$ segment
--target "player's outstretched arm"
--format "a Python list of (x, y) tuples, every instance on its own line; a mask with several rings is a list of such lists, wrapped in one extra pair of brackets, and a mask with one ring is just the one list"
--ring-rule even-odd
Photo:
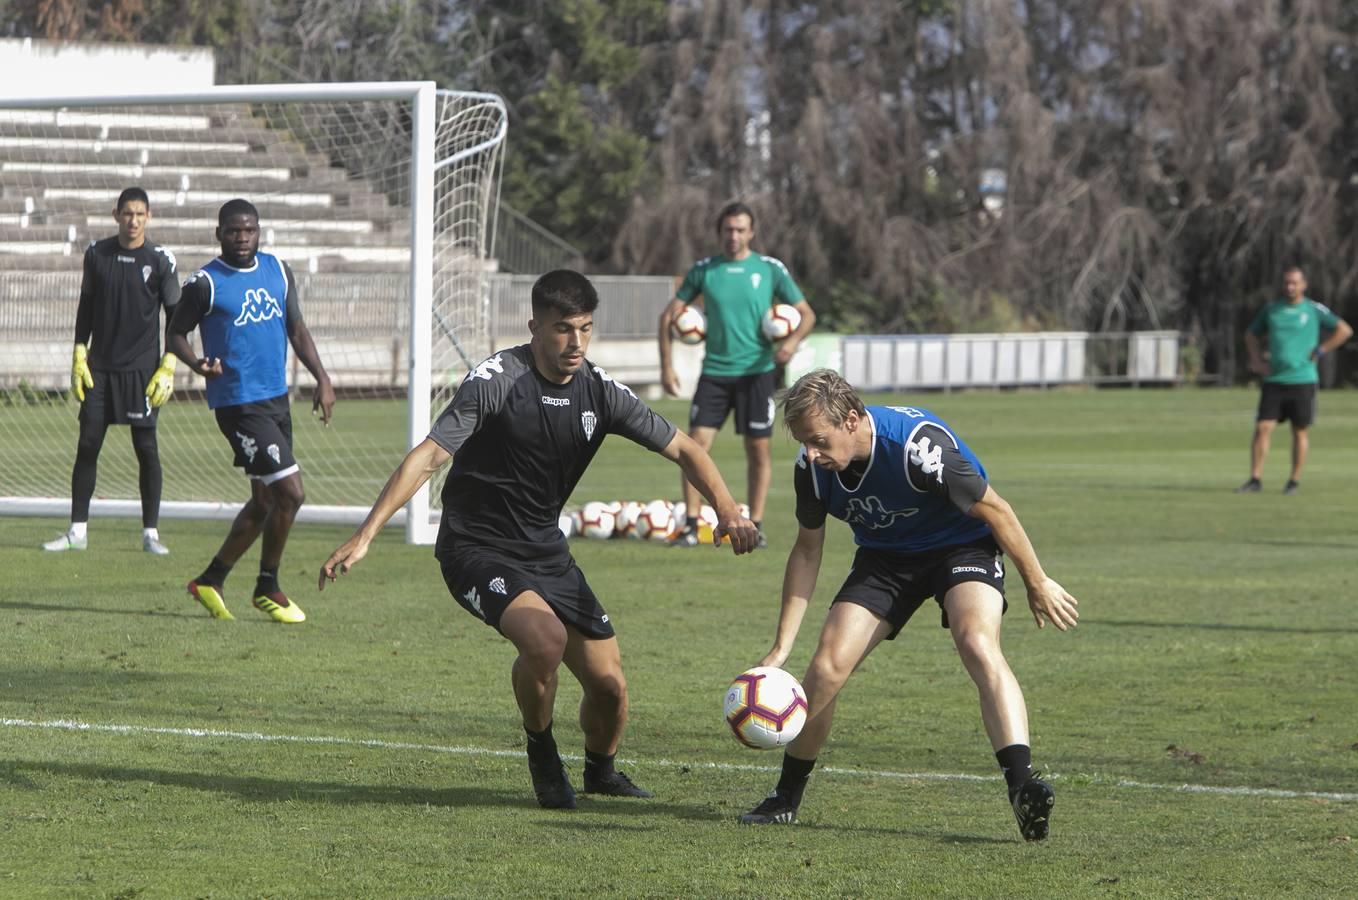
[(783, 667), (791, 652), (808, 604), (815, 587), (823, 553), (825, 530), (823, 526), (814, 530), (801, 527), (786, 564), (782, 592), (782, 602), (774, 644), (758, 665)]
[(365, 556), (370, 542), (391, 518), (428, 480), (434, 473), (452, 458), (448, 452), (429, 437), (411, 450), (392, 474), (359, 529), (344, 543), (332, 553), (321, 568), (318, 580), (318, 590), (323, 590), (327, 580), (334, 582), (339, 574), (344, 574)]
[(714, 541), (719, 545), (723, 537), (729, 537), (734, 551), (737, 555), (755, 550), (758, 539), (758, 531), (751, 521), (740, 515), (737, 504), (727, 488), (714, 462), (706, 451), (681, 430), (676, 430), (675, 435), (660, 453), (681, 467), (685, 476), (712, 505), (717, 513), (718, 523), (714, 530)]
[(1029, 605), (1038, 627), (1043, 628), (1048, 620), (1062, 632), (1077, 625), (1079, 616), (1077, 600), (1044, 572), (1024, 528), (1008, 503), (988, 485), (981, 499), (972, 506), (970, 514), (985, 521), (990, 527), (999, 546), (1015, 565), (1026, 586)]

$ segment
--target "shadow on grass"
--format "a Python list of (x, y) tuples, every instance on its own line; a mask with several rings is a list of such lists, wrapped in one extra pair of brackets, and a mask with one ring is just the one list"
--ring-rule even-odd
[[(172, 610), (164, 607), (141, 609), (98, 607), (45, 603), (37, 603), (26, 601), (0, 601), (0, 609), (28, 610), (44, 612), (89, 613), (104, 615), (124, 615), (144, 617), (148, 616), (165, 617), (210, 619), (205, 612), (199, 611), (196, 607), (182, 610)], [(261, 619), (261, 623), (269, 621)]]
[[(280, 779), (257, 776), (224, 775), (95, 764), (8, 759), (0, 761), (0, 780), (24, 789), (36, 789), (28, 773), (39, 773), (98, 782), (146, 783), (230, 795), (254, 801), (311, 802), (352, 805), (397, 805), (450, 807), (516, 807), (540, 812), (525, 774), (523, 790), (453, 786), (445, 788), (410, 787)], [(578, 812), (597, 812), (612, 815), (654, 816), (658, 814), (684, 815), (698, 808), (681, 804), (595, 799), (585, 796), (578, 811), (543, 811), (545, 824), (604, 830), (651, 830), (646, 828), (580, 820)]]
[(18, 784), (25, 780), (24, 773), (42, 773), (97, 782), (105, 781), (154, 784), (221, 794), (232, 794), (245, 799), (286, 802), (305, 801), (344, 804), (383, 804), (449, 807), (478, 806), (535, 807), (531, 792), (465, 787), (427, 788), (280, 779), (257, 776), (222, 775), (170, 770), (47, 761), (10, 760), (0, 761), (0, 780)]
[(1198, 630), (1220, 630), (1269, 633), (1327, 635), (1347, 633), (1352, 634), (1358, 633), (1358, 628), (1348, 628), (1330, 625), (1314, 628), (1268, 625), (1248, 625), (1224, 623), (1178, 622), (1160, 622), (1137, 620), (1117, 620), (1099, 619), (1081, 622), (1081, 628), (1108, 626), (1115, 627), (1135, 627)]

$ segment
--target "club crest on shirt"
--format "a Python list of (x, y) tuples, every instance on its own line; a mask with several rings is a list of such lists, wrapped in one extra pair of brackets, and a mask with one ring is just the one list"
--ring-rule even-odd
[(761, 274), (756, 272), (751, 274), (752, 287), (757, 290), (758, 289), (762, 279)]
[(587, 441), (591, 440), (597, 424), (597, 418), (595, 412), (591, 410), (582, 411), (581, 418), (581, 422)]
[(143, 265), (141, 270), (144, 282), (149, 283), (149, 280), (153, 271), (153, 267), (149, 265)]

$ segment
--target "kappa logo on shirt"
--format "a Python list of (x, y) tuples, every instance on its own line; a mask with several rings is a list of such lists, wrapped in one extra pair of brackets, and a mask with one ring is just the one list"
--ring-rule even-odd
[(569, 407), (571, 403), (569, 398), (556, 398), (543, 395), (541, 401), (543, 405), (558, 407)]
[(876, 530), (893, 526), (898, 519), (908, 518), (918, 513), (919, 508), (906, 508), (888, 511), (878, 496), (872, 495), (864, 498), (853, 498), (849, 500), (845, 520), (852, 525), (859, 524), (871, 529)]
[(270, 294), (267, 289), (262, 287), (247, 290), (245, 294), (245, 301), (239, 314), (234, 321), (235, 326), (241, 326), (253, 323), (260, 323), (283, 316), (283, 311), (279, 301)]
[(489, 381), (496, 373), (503, 374), (504, 370), (501, 354), (497, 354), (480, 363), (468, 373), (467, 380), (478, 379)]

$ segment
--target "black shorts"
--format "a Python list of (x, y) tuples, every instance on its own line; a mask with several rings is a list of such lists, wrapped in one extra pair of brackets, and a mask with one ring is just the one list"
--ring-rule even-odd
[(511, 601), (524, 592), (531, 591), (542, 597), (560, 620), (591, 640), (612, 638), (615, 632), (607, 614), (572, 557), (567, 555), (548, 561), (530, 563), (503, 555), (483, 545), (463, 545), (442, 551), (439, 560), (444, 579), (456, 602), (499, 632), (501, 618)]
[(136, 427), (155, 427), (159, 410), (152, 407), (144, 392), (154, 370), (129, 370), (121, 371), (93, 370), (92, 374), (93, 386), (85, 389), (85, 400), (81, 403), (78, 420), (83, 425), (130, 425)]
[(762, 374), (729, 377), (701, 375), (697, 385), (690, 410), (690, 430), (696, 427), (721, 428), (730, 412), (734, 408), (736, 433), (753, 437), (768, 437), (772, 435), (775, 409), (774, 396), (777, 384), (776, 369)]
[(1313, 423), (1315, 417), (1317, 388), (1317, 384), (1282, 384), (1266, 382), (1263, 385), (1257, 415), (1257, 420), (1271, 420), (1279, 422), (1290, 421), (1294, 428), (1305, 429)]
[(219, 429), (227, 439), (234, 452), (233, 465), (244, 469), (249, 476), (270, 484), (300, 470), (292, 449), (293, 440), (289, 401), (286, 394), (268, 400), (218, 408), (214, 411)]
[[(958, 584), (975, 581), (990, 585), (1004, 595), (1004, 576), (1003, 557), (992, 537), (967, 544), (952, 546), (924, 553), (901, 553), (861, 547), (857, 550), (851, 570), (833, 602), (849, 602), (863, 607), (887, 620), (893, 628), (886, 640), (893, 640), (925, 600), (933, 596), (942, 613), (941, 627), (949, 627), (944, 601), (947, 591)], [(1007, 611), (1007, 599), (1002, 609)]]

